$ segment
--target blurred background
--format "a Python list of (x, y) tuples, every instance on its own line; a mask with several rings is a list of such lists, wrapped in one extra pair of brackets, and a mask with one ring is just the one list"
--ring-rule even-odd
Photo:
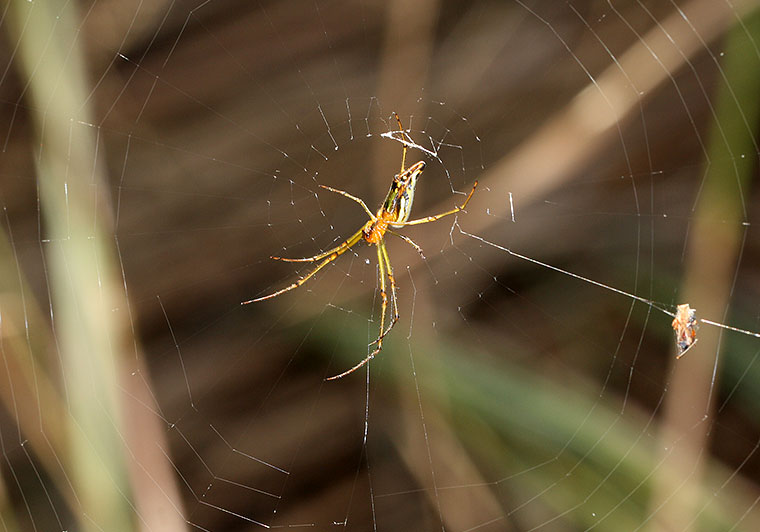
[[(5, 531), (221, 531), (287, 528), (367, 530), (760, 530), (760, 367), (760, 298), (757, 173), (760, 72), (760, 4), (754, 0), (622, 1), (265, 1), (11, 0), (3, 4), (0, 91), (0, 225), (0, 521)], [(357, 364), (378, 335), (380, 302), (376, 249), (360, 244), (294, 291), (246, 306), (239, 303), (273, 292), (308, 274), (311, 264), (273, 261), (269, 256), (310, 257), (347, 240), (368, 218), (358, 205), (318, 185), (343, 189), (377, 208), (402, 162), (393, 111), (398, 113), (412, 143), (405, 164), (426, 160), (411, 217), (440, 213), (462, 203), (476, 179), (480, 185), (464, 213), (399, 231), (424, 249), (424, 258), (400, 238), (386, 237), (398, 290), (399, 319), (371, 364), (335, 382), (323, 380)], [(680, 303), (689, 303), (700, 320), (696, 345), (678, 361), (672, 319)]]

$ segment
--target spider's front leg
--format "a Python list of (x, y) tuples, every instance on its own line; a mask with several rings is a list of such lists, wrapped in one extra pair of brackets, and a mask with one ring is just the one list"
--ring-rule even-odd
[[(374, 358), (382, 349), (383, 338), (398, 319), (398, 312), (395, 306), (395, 281), (390, 270), (386, 266), (390, 266), (388, 259), (387, 251), (384, 245), (384, 241), (380, 240), (377, 245), (377, 250), (380, 280), (381, 312), (380, 325), (378, 338), (369, 345), (377, 344), (376, 348), (366, 357), (353, 367), (337, 375), (324, 379), (327, 380), (336, 380), (348, 375), (361, 368)], [(394, 309), (394, 316), (392, 322), (387, 331), (385, 329), (385, 317), (387, 312), (388, 302), (388, 295), (386, 289), (386, 273), (391, 283), (392, 294)]]
[(307, 281), (325, 266), (333, 261), (352, 247), (362, 240), (365, 227), (363, 227), (348, 239), (339, 245), (327, 251), (309, 258), (299, 258), (293, 259), (277, 257), (271, 257), (272, 259), (290, 262), (311, 262), (323, 259), (319, 264), (306, 275), (289, 285), (277, 291), (267, 295), (241, 302), (241, 306), (264, 300), (273, 298), (281, 294), (299, 287)]
[(391, 303), (392, 315), (391, 322), (387, 328), (383, 332), (381, 326), (381, 333), (378, 339), (369, 344), (370, 346), (377, 343), (380, 344), (383, 338), (387, 335), (397, 322), (400, 316), (398, 308), (397, 291), (397, 287), (389, 257), (384, 241), (382, 241), (378, 247), (381, 249), (386, 269), (386, 274), (388, 278), (391, 290)]
[(368, 215), (372, 221), (376, 221), (376, 216), (372, 212), (367, 206), (365, 202), (359, 198), (350, 194), (347, 192), (324, 185), (318, 185), (322, 188), (335, 193), (339, 194), (352, 200), (358, 203)]
[(400, 238), (412, 246), (419, 254), (423, 260), (426, 259), (423, 251), (421, 247), (417, 244), (410, 238), (406, 236), (389, 229), (387, 232), (395, 236)]

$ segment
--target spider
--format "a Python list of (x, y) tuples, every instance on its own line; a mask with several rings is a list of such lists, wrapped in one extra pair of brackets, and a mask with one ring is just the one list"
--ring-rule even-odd
[[(289, 262), (320, 262), (309, 273), (291, 284), (270, 294), (242, 302), (243, 305), (273, 298), (301, 286), (320, 270), (361, 241), (376, 246), (379, 271), (381, 310), (379, 336), (368, 346), (377, 345), (371, 353), (350, 369), (326, 379), (331, 380), (342, 378), (361, 368), (376, 356), (382, 349), (383, 339), (390, 331), (399, 319), (398, 305), (396, 294), (397, 287), (385, 242), (385, 235), (389, 233), (400, 238), (409, 244), (424, 258), (422, 250), (413, 240), (393, 230), (402, 227), (432, 222), (446, 216), (458, 213), (464, 209), (475, 192), (478, 182), (475, 181), (471, 190), (462, 205), (442, 213), (413, 220), (409, 220), (418, 179), (426, 167), (425, 161), (419, 161), (408, 168), (405, 167), (407, 151), (407, 144), (403, 137), (408, 137), (397, 114), (394, 114), (402, 140), (403, 148), (400, 172), (394, 177), (385, 200), (374, 215), (363, 201), (347, 192), (324, 185), (320, 187), (348, 198), (359, 204), (369, 217), (368, 221), (348, 239), (335, 247), (311, 257), (303, 258), (287, 258), (271, 256), (272, 259)], [(386, 289), (386, 277), (390, 286), (392, 310), (391, 321), (386, 330), (385, 323), (389, 299)]]
[(671, 325), (676, 332), (676, 341), (679, 352), (675, 358), (679, 359), (697, 342), (696, 333), (697, 326), (696, 309), (691, 309), (688, 304), (677, 305), (676, 315)]

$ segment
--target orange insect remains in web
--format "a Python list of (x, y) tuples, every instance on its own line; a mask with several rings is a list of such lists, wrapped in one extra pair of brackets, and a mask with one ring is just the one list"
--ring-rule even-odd
[(676, 358), (680, 358), (697, 342), (696, 331), (698, 327), (696, 315), (696, 310), (690, 308), (689, 304), (682, 304), (677, 306), (675, 317), (672, 322), (672, 326), (676, 333), (676, 343), (679, 351)]

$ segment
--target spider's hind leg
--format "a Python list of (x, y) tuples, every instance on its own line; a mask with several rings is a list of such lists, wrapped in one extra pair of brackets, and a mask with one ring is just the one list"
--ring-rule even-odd
[(406, 134), (404, 130), (400, 119), (397, 113), (394, 111), (394, 115), (398, 125), (398, 128), (401, 133), (403, 150), (402, 153), (402, 158), (401, 167), (399, 175), (401, 175), (405, 170), (405, 163), (407, 152), (407, 146), (405, 142), (404, 142)]

